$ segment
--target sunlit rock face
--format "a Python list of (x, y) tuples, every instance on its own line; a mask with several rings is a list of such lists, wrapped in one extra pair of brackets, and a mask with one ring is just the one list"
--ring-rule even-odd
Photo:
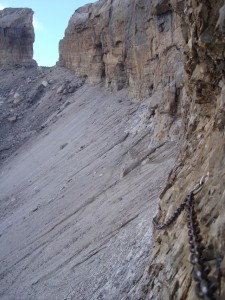
[(134, 98), (141, 99), (151, 96), (156, 91), (163, 88), (168, 85), (175, 79), (178, 70), (181, 66), (181, 56), (180, 49), (183, 42), (181, 31), (179, 15), (174, 13), (172, 8), (167, 1), (131, 0), (102, 0), (92, 4), (87, 5), (75, 11), (65, 32), (65, 36), (61, 42), (59, 47), (60, 57), (60, 64), (69, 68), (79, 75), (87, 75), (91, 83), (98, 83), (103, 82), (108, 87), (114, 90), (119, 90), (125, 87), (129, 87), (130, 96)]
[[(225, 257), (224, 253), (225, 237), (225, 221), (224, 217), (225, 211), (225, 141), (224, 137), (225, 123), (225, 81), (224, 76), (225, 30), (225, 6), (223, 0), (215, 1), (202, 1), (189, 0), (184, 2), (184, 10), (178, 12), (181, 16), (185, 42), (184, 53), (185, 76), (184, 85), (186, 93), (181, 102), (182, 119), (185, 125), (180, 152), (177, 162), (170, 174), (166, 187), (161, 195), (159, 203), (158, 222), (165, 223), (203, 175), (209, 174), (208, 179), (203, 188), (196, 196), (195, 206), (202, 236), (202, 242), (206, 249), (202, 252), (211, 268), (210, 276), (214, 277), (219, 288), (208, 299), (225, 299)], [(180, 299), (195, 300), (199, 299), (196, 294), (196, 283), (192, 277), (193, 266), (190, 262), (190, 246), (188, 242), (188, 232), (185, 211), (173, 225), (162, 231), (155, 231), (155, 241), (154, 250), (151, 256), (150, 262), (141, 280), (129, 295), (128, 299)]]
[(33, 10), (26, 8), (7, 8), (0, 11), (0, 65), (35, 65), (36, 63), (33, 59), (34, 28), (32, 24), (33, 16)]

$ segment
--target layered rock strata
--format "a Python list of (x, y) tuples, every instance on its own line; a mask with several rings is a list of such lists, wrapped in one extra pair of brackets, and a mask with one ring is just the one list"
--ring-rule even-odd
[[(203, 256), (211, 268), (209, 276), (214, 276), (217, 287), (215, 294), (207, 299), (225, 299), (225, 259), (224, 255), (225, 235), (225, 221), (224, 217), (225, 211), (225, 150), (224, 146), (225, 112), (225, 102), (224, 59), (225, 41), (224, 37), (225, 11), (224, 1), (218, 1), (212, 5), (211, 1), (198, 1), (190, 0), (184, 1), (185, 9), (181, 14), (183, 27), (185, 28), (185, 36), (186, 45), (184, 49), (184, 59), (186, 74), (185, 82), (186, 96), (182, 98), (182, 117), (185, 127), (181, 150), (176, 164), (169, 177), (167, 185), (161, 196), (157, 218), (160, 223), (165, 223), (203, 175), (209, 174), (209, 177), (202, 190), (196, 197), (196, 209), (205, 248)], [(183, 213), (174, 224), (165, 230), (155, 232), (155, 244), (149, 265), (139, 283), (135, 286), (126, 299), (199, 299), (196, 294), (196, 283), (192, 278), (193, 267), (190, 263), (190, 246), (188, 242), (188, 233), (185, 213)]]
[(33, 10), (26, 8), (6, 8), (0, 11), (0, 66), (11, 65), (36, 65), (36, 63), (33, 59), (34, 28), (32, 24), (33, 16)]
[(151, 96), (156, 91), (172, 83), (178, 75), (177, 72), (182, 65), (182, 62), (180, 49), (183, 41), (180, 24), (180, 16), (174, 13), (171, 7), (166, 1), (130, 0), (102, 0), (92, 4), (87, 5), (75, 11), (65, 32), (65, 37), (60, 43), (59, 49), (60, 57), (59, 61), (61, 65), (65, 66), (71, 69), (78, 75), (87, 75), (91, 83), (97, 83), (104, 82), (106, 86), (115, 90), (119, 90), (125, 87), (129, 86), (130, 96), (141, 99)]

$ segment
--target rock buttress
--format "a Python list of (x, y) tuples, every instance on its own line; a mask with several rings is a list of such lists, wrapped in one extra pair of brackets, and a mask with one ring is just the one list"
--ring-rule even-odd
[(34, 31), (32, 23), (33, 15), (33, 10), (26, 8), (6, 8), (0, 11), (0, 66), (11, 65), (36, 65), (36, 63), (33, 59), (33, 51), (34, 35)]
[[(184, 125), (184, 136), (182, 140), (180, 154), (176, 164), (170, 174), (167, 185), (160, 198), (159, 207), (157, 218), (163, 224), (172, 214), (203, 175), (209, 173), (209, 177), (201, 192), (197, 194), (196, 199), (197, 214), (203, 239), (203, 243), (206, 247), (204, 253), (212, 269), (210, 275), (219, 276), (217, 293), (218, 299), (225, 299), (225, 259), (224, 255), (225, 237), (225, 142), (224, 132), (225, 128), (225, 81), (224, 77), (225, 29), (225, 8), (224, 1), (220, 0), (213, 3), (209, 1), (183, 1), (184, 10), (180, 11), (186, 44), (184, 49), (185, 79), (185, 94), (182, 98), (181, 108)], [(186, 225), (186, 212), (183, 212), (173, 225), (162, 231), (155, 231), (155, 243), (148, 267), (139, 282), (130, 292), (126, 299), (177, 299), (194, 300), (198, 299), (195, 292), (196, 283), (192, 277), (193, 267), (190, 263), (190, 246), (188, 242), (188, 231)], [(174, 0), (170, 3), (176, 4)]]

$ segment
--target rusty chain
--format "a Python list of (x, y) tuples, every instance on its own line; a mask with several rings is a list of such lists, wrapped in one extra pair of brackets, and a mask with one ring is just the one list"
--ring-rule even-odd
[(153, 219), (153, 223), (156, 229), (160, 230), (165, 229), (173, 223), (178, 217), (185, 208), (187, 212), (187, 224), (191, 256), (190, 261), (193, 266), (193, 273), (192, 271), (193, 278), (197, 284), (196, 285), (196, 295), (200, 298), (207, 300), (220, 300), (214, 293), (219, 289), (218, 280), (214, 277), (209, 275), (211, 270), (209, 263), (206, 262), (204, 255), (205, 246), (202, 243), (202, 238), (195, 208), (195, 196), (202, 188), (209, 175), (205, 175), (201, 179), (182, 203), (175, 211), (171, 217), (170, 217), (166, 223), (160, 224), (156, 221), (156, 218)]

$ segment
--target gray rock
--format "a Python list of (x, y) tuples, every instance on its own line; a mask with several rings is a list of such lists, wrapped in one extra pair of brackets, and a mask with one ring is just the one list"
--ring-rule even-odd
[(13, 97), (14, 98), (13, 103), (14, 104), (19, 104), (22, 100), (22, 99), (21, 95), (17, 92), (16, 92)]
[(15, 116), (8, 117), (7, 120), (11, 123), (15, 123), (17, 120), (17, 115), (13, 115)]

